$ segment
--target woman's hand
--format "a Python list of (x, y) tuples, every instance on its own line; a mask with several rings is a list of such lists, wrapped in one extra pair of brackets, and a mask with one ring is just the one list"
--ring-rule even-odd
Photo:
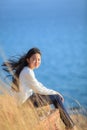
[(61, 96), (59, 95), (61, 100), (62, 100), (63, 103), (64, 101), (64, 100), (63, 96)]
[(57, 94), (60, 98), (63, 103), (64, 101), (64, 100), (63, 96), (59, 93), (57, 91)]

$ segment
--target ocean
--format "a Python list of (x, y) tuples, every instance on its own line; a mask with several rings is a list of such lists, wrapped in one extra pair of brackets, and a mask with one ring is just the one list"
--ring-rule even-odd
[[(86, 38), (87, 32), (87, 23), (86, 16), (85, 1), (83, 0), (79, 0), (81, 1), (76, 0), (72, 1), (66, 0), (66, 2), (63, 0), (62, 1), (51, 0), (49, 5), (49, 0), (41, 2), (42, 1), (36, 0), (31, 1), (26, 0), (21, 2), (20, 0), (16, 1), (13, 2), (9, 0), (8, 2), (2, 1), (4, 2), (0, 2), (0, 58), (0, 63), (1, 65), (4, 60), (4, 59), (8, 59), (12, 56), (14, 56), (21, 55), (25, 53), (32, 47), (37, 47), (41, 50), (42, 54), (42, 62), (40, 68), (38, 68), (35, 72), (37, 79), (41, 82), (47, 87), (55, 90), (60, 92), (65, 98), (65, 103), (70, 105), (71, 106), (75, 106), (73, 105), (87, 107), (87, 36)], [(1, 66), (0, 68), (1, 73), (0, 75), (1, 77), (3, 72)], [(63, 2), (64, 2), (63, 6), (62, 3)]]

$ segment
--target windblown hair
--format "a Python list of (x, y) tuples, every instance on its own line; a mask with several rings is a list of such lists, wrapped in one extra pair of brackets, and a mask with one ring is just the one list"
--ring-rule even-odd
[(39, 49), (37, 48), (31, 48), (27, 53), (22, 56), (20, 56), (20, 57), (15, 59), (14, 61), (14, 59), (10, 59), (5, 62), (2, 64), (3, 70), (7, 72), (8, 73), (10, 74), (6, 76), (11, 76), (12, 78), (12, 86), (11, 84), (12, 89), (18, 92), (19, 90), (20, 92), (19, 87), (19, 77), (20, 73), (24, 67), (28, 65), (27, 60), (26, 59), (31, 57), (33, 55), (37, 53), (39, 53), (41, 56), (41, 53)]

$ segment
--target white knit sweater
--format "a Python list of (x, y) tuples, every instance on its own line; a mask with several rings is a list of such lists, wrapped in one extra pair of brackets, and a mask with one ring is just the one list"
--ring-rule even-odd
[(33, 93), (36, 93), (44, 95), (48, 95), (59, 94), (61, 97), (61, 94), (53, 90), (47, 88), (36, 79), (35, 76), (34, 71), (28, 67), (24, 67), (19, 76), (19, 86), (20, 92), (18, 92), (18, 99), (20, 103), (24, 103)]

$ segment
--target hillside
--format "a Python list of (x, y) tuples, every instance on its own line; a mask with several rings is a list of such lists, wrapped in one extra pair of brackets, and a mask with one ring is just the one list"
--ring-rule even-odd
[[(65, 130), (65, 127), (63, 123), (60, 118), (60, 115), (58, 110), (56, 110), (52, 112), (50, 112), (49, 106), (44, 107), (37, 109), (34, 108), (31, 102), (20, 107), (17, 106), (16, 100), (12, 97), (8, 95), (1, 95), (0, 98), (0, 130)], [(75, 123), (76, 125), (75, 129), (73, 130), (86, 130), (87, 128), (87, 118), (84, 116), (79, 114), (77, 115), (71, 115), (71, 117)]]

